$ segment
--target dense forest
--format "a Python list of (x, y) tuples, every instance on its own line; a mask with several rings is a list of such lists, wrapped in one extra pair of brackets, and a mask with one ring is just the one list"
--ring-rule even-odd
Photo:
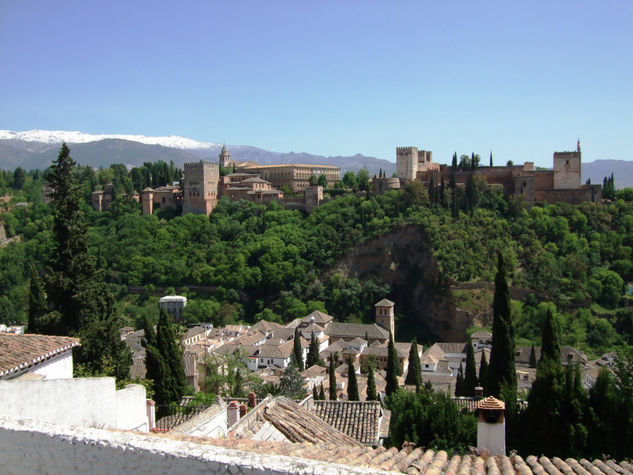
[[(463, 189), (435, 188), (430, 195), (416, 182), (401, 190), (374, 197), (352, 192), (340, 193), (311, 214), (286, 210), (276, 203), (266, 206), (244, 201), (232, 202), (222, 199), (210, 217), (194, 215), (179, 216), (166, 209), (152, 216), (142, 216), (139, 204), (119, 194), (108, 212), (95, 213), (89, 205), (89, 192), (110, 182), (128, 194), (147, 185), (157, 186), (179, 178), (180, 171), (163, 162), (129, 170), (121, 165), (95, 171), (88, 167), (77, 167), (74, 172), (83, 186), (83, 210), (88, 220), (89, 249), (116, 299), (117, 310), (127, 323), (140, 329), (144, 314), (157, 315), (156, 301), (160, 295), (178, 291), (189, 298), (186, 314), (187, 322), (210, 321), (216, 324), (263, 319), (285, 322), (319, 308), (344, 321), (373, 321), (373, 304), (394, 290), (378, 276), (356, 279), (327, 271), (345, 254), (360, 244), (383, 234), (415, 226), (422, 230), (420, 240), (429, 243), (442, 275), (436, 292), (448, 292), (447, 283), (491, 283), (494, 277), (496, 252), (501, 249), (508, 265), (511, 285), (525, 290), (523, 299), (512, 300), (517, 342), (539, 344), (540, 330), (549, 308), (561, 326), (562, 342), (597, 356), (633, 339), (633, 321), (625, 284), (633, 279), (633, 206), (631, 189), (619, 190), (611, 204), (548, 204), (527, 209), (519, 200), (505, 200), (500, 189), (476, 182)], [(45, 172), (18, 169), (0, 173), (0, 195), (4, 196), (2, 219), (7, 236), (20, 235), (20, 240), (0, 249), (0, 323), (24, 323), (27, 318), (28, 277), (31, 264), (43, 275), (52, 250), (52, 205), (42, 203), (41, 187), (45, 184)], [(430, 332), (416, 336), (426, 344), (435, 336)], [(355, 183), (352, 175), (344, 181)]]

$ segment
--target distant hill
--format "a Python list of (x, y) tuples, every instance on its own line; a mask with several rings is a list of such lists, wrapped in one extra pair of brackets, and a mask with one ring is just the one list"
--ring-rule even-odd
[(602, 184), (604, 176), (609, 176), (613, 173), (616, 188), (633, 187), (633, 161), (617, 160), (595, 160), (597, 161), (582, 164), (583, 183), (590, 177), (592, 184)]
[[(108, 166), (113, 163), (122, 163), (129, 166), (141, 166), (143, 162), (170, 161), (181, 167), (186, 162), (203, 159), (216, 161), (222, 145), (194, 141), (181, 137), (109, 136), (83, 134), (79, 132), (49, 131), (38, 131), (20, 132), (0, 131), (0, 169), (14, 169), (18, 166), (28, 169), (44, 169), (56, 158), (62, 140), (66, 140), (71, 150), (71, 154), (81, 165), (89, 165), (96, 168)], [(250, 146), (232, 146), (227, 146), (232, 158), (238, 161), (252, 161), (264, 164), (282, 164), (303, 163), (332, 165), (340, 167), (343, 173), (350, 171), (356, 172), (365, 167), (372, 175), (384, 170), (389, 176), (397, 171), (395, 163), (382, 159), (362, 155), (326, 157), (307, 153), (287, 153), (273, 152)]]

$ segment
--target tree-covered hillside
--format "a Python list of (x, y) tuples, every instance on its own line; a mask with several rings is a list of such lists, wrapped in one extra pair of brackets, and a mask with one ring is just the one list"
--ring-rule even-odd
[[(496, 251), (503, 252), (513, 288), (521, 290), (519, 300), (512, 301), (517, 338), (537, 343), (547, 308), (552, 309), (562, 328), (563, 343), (573, 345), (597, 355), (633, 338), (632, 314), (625, 293), (625, 283), (633, 279), (633, 203), (619, 199), (609, 204), (553, 204), (524, 209), (520, 201), (506, 201), (498, 190), (477, 182), (475, 192), (459, 190), (453, 195), (463, 205), (451, 206), (451, 196), (429, 196), (418, 184), (374, 198), (342, 193), (309, 215), (284, 209), (276, 203), (268, 205), (221, 200), (211, 217), (189, 215), (172, 217), (167, 213), (142, 217), (139, 205), (122, 197), (115, 200), (109, 212), (97, 213), (84, 203), (89, 225), (89, 249), (117, 297), (118, 310), (129, 323), (137, 326), (146, 312), (156, 312), (157, 289), (182, 292), (190, 298), (185, 314), (188, 322), (211, 321), (217, 324), (262, 319), (288, 321), (317, 308), (327, 312), (344, 321), (372, 321), (374, 302), (395, 293), (407, 298), (379, 275), (350, 278), (332, 270), (340, 259), (358, 246), (388, 232), (397, 233), (414, 226), (437, 262), (438, 277), (432, 292), (447, 294), (455, 282), (490, 284), (494, 280)], [(13, 208), (1, 215), (9, 235), (22, 235), (22, 239), (0, 250), (0, 322), (25, 322), (27, 313), (28, 271), (31, 264), (43, 275), (51, 252), (51, 205), (43, 205), (34, 190), (43, 180), (32, 172), (25, 179), (31, 188), (26, 197), (33, 205)], [(78, 168), (86, 199), (95, 184), (127, 172), (119, 167), (92, 172)], [(0, 187), (7, 196), (24, 193), (14, 187), (13, 172), (4, 172)], [(417, 317), (403, 302), (400, 322), (404, 325)], [(400, 264), (414, 281), (420, 269), (400, 259)], [(120, 177), (123, 190), (129, 181), (141, 181), (143, 174)], [(430, 332), (419, 332), (419, 342), (436, 337)], [(631, 199), (626, 189), (617, 196)]]

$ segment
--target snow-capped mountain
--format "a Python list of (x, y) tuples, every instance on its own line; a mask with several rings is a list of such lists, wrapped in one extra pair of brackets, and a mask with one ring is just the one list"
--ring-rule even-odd
[(102, 134), (90, 134), (77, 131), (57, 131), (37, 130), (17, 132), (6, 130), (0, 130), (0, 140), (19, 140), (27, 142), (36, 142), (50, 144), (61, 144), (63, 141), (69, 144), (86, 143), (94, 142), (106, 139), (113, 139), (126, 140), (151, 145), (160, 145), (166, 147), (188, 150), (195, 149), (216, 148), (217, 144), (201, 142), (188, 138), (174, 135), (167, 137), (153, 137), (142, 135)]
[[(173, 161), (178, 167), (187, 162), (202, 160), (217, 160), (221, 145), (178, 136), (162, 137), (152, 137), (141, 135), (103, 134), (89, 134), (76, 131), (56, 131), (34, 130), (19, 132), (0, 129), (0, 169), (12, 170), (19, 166), (28, 169), (45, 169), (56, 157), (62, 142), (66, 142), (71, 150), (71, 155), (80, 165), (88, 165), (96, 168), (116, 163), (121, 163), (131, 167), (161, 160), (167, 162)], [(364, 167), (371, 174), (377, 174), (381, 169), (389, 174), (395, 172), (395, 163), (385, 160), (362, 155), (326, 157), (307, 153), (287, 153), (273, 152), (246, 145), (226, 145), (232, 159), (239, 161), (251, 161), (263, 164), (281, 164), (304, 163), (334, 165), (341, 168), (342, 173), (349, 171), (356, 172)]]

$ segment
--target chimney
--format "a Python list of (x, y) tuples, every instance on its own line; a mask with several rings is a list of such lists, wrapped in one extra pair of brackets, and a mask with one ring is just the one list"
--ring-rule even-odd
[(479, 386), (476, 386), (474, 389), (474, 393), (475, 399), (477, 399), (478, 400), (483, 398), (483, 387)]
[(257, 397), (255, 393), (254, 392), (250, 392), (248, 395), (248, 405), (250, 408), (254, 408), (257, 404)]
[(239, 419), (239, 410), (237, 401), (231, 401), (228, 406), (227, 411), (227, 419), (228, 427), (232, 427), (235, 423), (236, 424)]
[(148, 431), (151, 431), (155, 429), (155, 403), (154, 401), (150, 399), (146, 399), (147, 418), (148, 422)]
[(505, 403), (490, 396), (478, 402), (477, 411), (478, 422), (477, 433), (477, 448), (479, 453), (488, 452), (493, 456), (505, 456), (505, 422), (504, 417), (505, 407)]
[(240, 404), (239, 407), (239, 417), (241, 418), (245, 416), (248, 410), (246, 405), (244, 404)]

